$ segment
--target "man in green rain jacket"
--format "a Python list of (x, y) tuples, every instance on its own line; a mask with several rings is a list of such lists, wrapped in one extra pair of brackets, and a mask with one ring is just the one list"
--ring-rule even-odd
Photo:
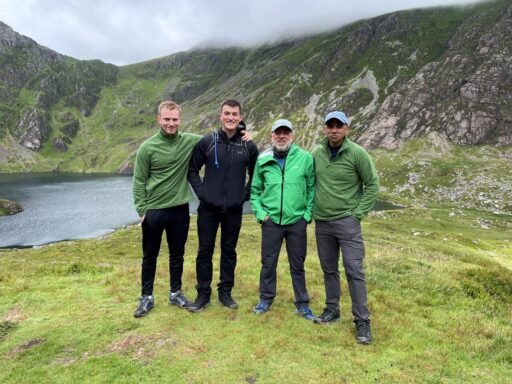
[(272, 147), (261, 154), (258, 158), (253, 176), (250, 202), (254, 213), (257, 219), (262, 225), (262, 234), (261, 257), (262, 266), (260, 276), (260, 302), (254, 307), (253, 312), (258, 315), (267, 312), (273, 302), (276, 292), (276, 271), (278, 259), (283, 239), (286, 239), (286, 244), (295, 298), (296, 313), (308, 320), (313, 320), (314, 316), (309, 307), (309, 297), (306, 287), (304, 264), (307, 247), (306, 226), (311, 221), (315, 187), (315, 179), (313, 159), (310, 153), (303, 150), (293, 143), (293, 126), (288, 120), (280, 119), (275, 122), (272, 127)]

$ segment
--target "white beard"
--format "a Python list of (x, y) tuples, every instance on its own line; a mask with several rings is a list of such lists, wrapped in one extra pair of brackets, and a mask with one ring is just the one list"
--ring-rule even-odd
[(284, 152), (288, 151), (291, 146), (292, 142), (288, 142), (287, 144), (283, 145), (279, 145), (275, 142), (273, 142), (273, 146), (276, 151), (279, 152)]

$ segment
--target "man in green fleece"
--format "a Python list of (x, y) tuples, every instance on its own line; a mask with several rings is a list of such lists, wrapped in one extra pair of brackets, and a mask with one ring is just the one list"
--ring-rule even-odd
[(325, 124), (323, 132), (326, 137), (322, 143), (313, 150), (316, 170), (316, 192), (313, 213), (318, 254), (323, 272), (326, 295), (326, 307), (321, 315), (315, 319), (316, 323), (324, 324), (336, 321), (340, 318), (339, 306), (341, 290), (338, 264), (341, 250), (345, 272), (352, 303), (352, 312), (356, 328), (356, 342), (363, 344), (371, 344), (371, 334), (363, 260), (365, 252), (360, 222), (372, 208), (378, 196), (379, 186), (378, 176), (372, 160), (368, 153), (361, 147), (348, 139), (349, 121), (343, 112), (335, 111), (327, 114), (324, 120)]
[(272, 142), (272, 147), (259, 155), (253, 176), (250, 199), (252, 209), (262, 229), (260, 288), (260, 301), (253, 309), (254, 314), (261, 314), (267, 312), (272, 304), (276, 293), (276, 270), (282, 242), (285, 238), (295, 299), (296, 313), (309, 321), (315, 318), (309, 307), (309, 297), (306, 286), (304, 263), (306, 257), (307, 243), (306, 228), (311, 219), (315, 189), (315, 179), (313, 159), (310, 153), (303, 150), (293, 143), (293, 127), (290, 121), (283, 119), (275, 121), (271, 128)]
[(178, 131), (181, 114), (181, 106), (171, 101), (163, 101), (158, 108), (157, 120), (160, 127), (159, 132), (142, 143), (138, 151), (135, 163), (133, 181), (133, 192), (135, 207), (141, 221), (143, 258), (142, 263), (142, 288), (138, 306), (134, 314), (135, 318), (145, 316), (154, 307), (153, 288), (157, 262), (163, 232), (165, 229), (169, 251), (170, 290), (169, 303), (187, 309), (189, 302), (181, 290), (185, 244), (187, 239), (190, 219), (189, 204), (193, 197), (187, 178), (188, 165), (194, 146), (202, 136)]

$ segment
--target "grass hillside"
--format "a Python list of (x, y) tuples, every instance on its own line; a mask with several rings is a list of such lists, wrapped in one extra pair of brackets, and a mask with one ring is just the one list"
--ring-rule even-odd
[[(374, 213), (362, 222), (367, 248), (366, 267), (374, 342), (370, 347), (355, 344), (346, 284), (342, 288), (342, 321), (330, 326), (313, 325), (294, 314), (292, 289), (284, 248), (278, 270), (278, 295), (272, 309), (265, 315), (255, 316), (250, 311), (258, 299), (260, 229), (251, 216), (245, 216), (240, 240), (235, 296), (241, 306), (237, 311), (228, 310), (215, 303), (203, 313), (193, 314), (168, 305), (168, 264), (163, 251), (158, 268), (155, 288), (156, 306), (147, 318), (136, 319), (132, 316), (140, 286), (140, 227), (133, 227), (121, 230), (103, 238), (54, 244), (34, 249), (0, 250), (0, 383), (132, 383), (151, 382), (198, 383), (508, 383), (512, 373), (512, 253), (510, 217), (468, 210), (437, 207), (407, 209)], [(323, 308), (324, 287), (311, 225), (306, 269), (312, 309), (318, 314)], [(185, 261), (184, 292), (194, 298), (195, 260), (197, 237), (193, 217)], [(218, 260), (217, 254), (214, 264), (217, 278)]]

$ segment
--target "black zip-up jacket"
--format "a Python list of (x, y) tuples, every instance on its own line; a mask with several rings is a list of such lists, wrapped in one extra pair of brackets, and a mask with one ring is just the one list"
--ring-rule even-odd
[[(245, 201), (249, 200), (251, 183), (255, 165), (258, 155), (258, 150), (253, 141), (243, 142), (238, 131), (230, 140), (223, 130), (219, 130), (203, 137), (195, 146), (190, 161), (188, 173), (188, 179), (200, 201), (206, 205), (224, 212), (241, 207)], [(199, 173), (204, 164), (205, 168), (204, 176), (201, 180)], [(250, 177), (246, 183), (246, 174)]]

